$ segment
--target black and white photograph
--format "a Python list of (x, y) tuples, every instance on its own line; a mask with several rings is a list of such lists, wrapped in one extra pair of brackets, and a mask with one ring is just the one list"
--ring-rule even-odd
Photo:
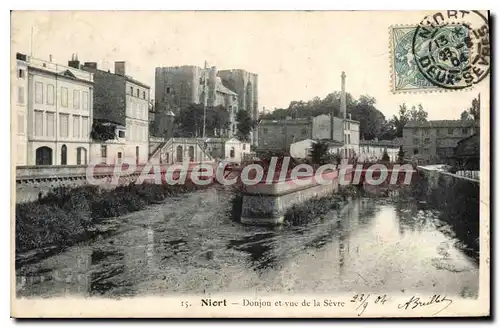
[(48, 317), (265, 318), (481, 317), (490, 315), (490, 12), (483, 10), (433, 10), (424, 11), (11, 11), (11, 137), (12, 199), (11, 316), (18, 318)]

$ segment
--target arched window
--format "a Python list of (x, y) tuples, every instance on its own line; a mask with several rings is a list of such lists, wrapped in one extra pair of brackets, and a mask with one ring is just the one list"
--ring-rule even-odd
[(189, 154), (189, 158), (192, 163), (195, 160), (194, 155), (194, 146), (189, 146), (189, 151), (188, 149)]
[(181, 145), (179, 145), (178, 147), (177, 145), (176, 154), (176, 161), (178, 162), (182, 162), (183, 160), (183, 149)]
[(83, 147), (78, 147), (77, 150), (77, 165), (87, 164), (87, 150)]
[(61, 165), (67, 165), (67, 147), (66, 145), (62, 145), (61, 148)]
[(235, 148), (233, 147), (231, 147), (230, 152), (230, 158), (234, 158), (235, 156)]
[(36, 165), (52, 165), (52, 149), (44, 146), (45, 147), (40, 147), (36, 149)]

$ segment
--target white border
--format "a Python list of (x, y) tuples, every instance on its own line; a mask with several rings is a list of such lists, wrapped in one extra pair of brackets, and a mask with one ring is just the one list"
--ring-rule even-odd
[[(70, 7), (67, 1), (55, 1), (51, 0), (41, 1), (17, 1), (11, 4), (6, 1), (2, 2), (2, 10), (2, 36), (5, 44), (10, 43), (10, 13), (6, 9), (25, 10), (53, 10), (70, 9), (74, 10), (89, 9), (114, 10), (123, 9), (136, 10), (140, 9), (152, 10), (157, 9), (170, 10), (272, 10), (405, 10), (426, 9), (465, 8), (470, 9), (471, 5), (478, 9), (491, 9), (493, 13), (498, 13), (499, 2), (485, 0), (467, 1), (461, 0), (441, 2), (430, 0), (422, 0), (417, 2), (371, 1), (341, 1), (330, 2), (317, 0), (301, 1), (294, 0), (284, 1), (255, 0), (250, 2), (238, 2), (229, 0), (195, 1), (186, 0), (177, 2), (152, 1), (148, 3), (144, 1), (136, 2), (129, 2), (112, 0), (106, 1), (88, 0), (84, 2), (72, 3)], [(3, 61), (2, 70), (3, 84), (1, 90), (4, 102), (3, 110), (8, 112), (10, 118), (10, 75), (8, 61), (10, 62), (10, 47), (3, 47), (2, 56)], [(3, 285), (2, 302), (2, 324), (13, 325), (13, 321), (6, 322), (10, 314), (10, 287), (7, 282), (10, 281), (9, 271), (4, 268), (1, 272)], [(1, 248), (3, 254), (3, 263), (10, 263), (10, 222), (6, 214), (2, 220), (3, 244)], [(3, 213), (10, 213), (10, 189), (8, 183), (4, 183), (2, 187), (1, 202)], [(10, 144), (10, 120), (4, 115), (0, 127), (1, 139), (4, 145)], [(10, 172), (10, 160), (3, 159), (2, 164), (2, 172)], [(493, 42), (496, 46), (493, 53), (498, 53), (498, 38)], [(425, 322), (426, 325), (436, 325), (441, 322)], [(498, 95), (498, 84), (491, 92)], [(306, 324), (303, 322), (288, 322), (283, 324)], [(386, 326), (388, 322), (374, 323), (380, 326)], [(498, 231), (492, 231), (491, 236), (499, 236)], [(34, 322), (23, 325), (27, 327), (34, 326)], [(134, 322), (131, 324), (140, 326), (142, 322)], [(496, 198), (490, 203), (498, 203), (498, 199)], [(405, 325), (414, 325), (415, 323), (405, 322)], [(496, 120), (491, 126), (498, 126)], [(346, 324), (338, 322), (334, 325)], [(500, 149), (495, 149), (493, 155)], [(8, 3), (13, 7), (7, 8)], [(499, 35), (495, 30), (494, 36)], [(496, 223), (497, 230), (500, 224)], [(220, 324), (214, 321), (213, 325)], [(356, 322), (361, 325), (365, 322)], [(402, 322), (393, 322), (398, 325)], [(90, 324), (82, 322), (77, 324)], [(480, 323), (467, 323), (473, 325)], [(265, 325), (262, 321), (259, 325)], [(495, 182), (499, 179), (497, 175)], [(495, 75), (497, 70), (493, 70)]]

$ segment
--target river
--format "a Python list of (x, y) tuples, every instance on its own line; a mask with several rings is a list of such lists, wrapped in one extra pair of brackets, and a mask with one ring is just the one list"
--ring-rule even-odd
[(224, 191), (211, 189), (181, 196), (159, 205), (115, 219), (119, 221), (119, 229), (110, 235), (69, 248), (63, 252), (17, 270), (17, 297), (49, 297), (74, 295), (108, 297), (123, 297), (180, 293), (194, 294), (224, 292), (264, 293), (269, 292), (291, 293), (306, 292), (401, 292), (420, 291), (467, 297), (477, 297), (479, 281), (479, 268), (476, 260), (468, 256), (449, 226), (438, 220), (439, 213), (429, 210), (419, 210), (412, 201), (387, 198), (373, 198), (361, 197), (353, 200), (341, 210), (332, 212), (326, 217), (302, 226), (285, 226), (278, 228), (244, 226), (229, 219), (229, 194)]

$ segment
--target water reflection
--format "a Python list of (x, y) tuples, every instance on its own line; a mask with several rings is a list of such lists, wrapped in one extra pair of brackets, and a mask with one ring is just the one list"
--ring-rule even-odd
[(228, 241), (228, 247), (231, 248), (248, 253), (250, 256), (251, 266), (258, 270), (273, 268), (277, 266), (277, 257), (272, 253), (274, 232), (269, 232), (267, 233), (263, 233), (245, 236), (240, 239), (232, 240)]
[(323, 218), (305, 226), (295, 226), (272, 229), (242, 226), (233, 222), (223, 214), (230, 205), (222, 197), (207, 195), (202, 203), (199, 196), (192, 196), (192, 206), (185, 209), (174, 203), (161, 206), (157, 209), (134, 214), (125, 221), (128, 226), (121, 233), (74, 248), (36, 264), (28, 265), (17, 271), (18, 277), (17, 290), (19, 296), (54, 296), (74, 293), (110, 297), (155, 293), (164, 294), (188, 292), (198, 293), (239, 290), (244, 291), (252, 290), (306, 292), (350, 291), (360, 289), (379, 291), (419, 290), (476, 295), (478, 288), (478, 268), (457, 244), (452, 229), (438, 219), (439, 214), (409, 201), (364, 197), (353, 200), (342, 209), (332, 211)]

